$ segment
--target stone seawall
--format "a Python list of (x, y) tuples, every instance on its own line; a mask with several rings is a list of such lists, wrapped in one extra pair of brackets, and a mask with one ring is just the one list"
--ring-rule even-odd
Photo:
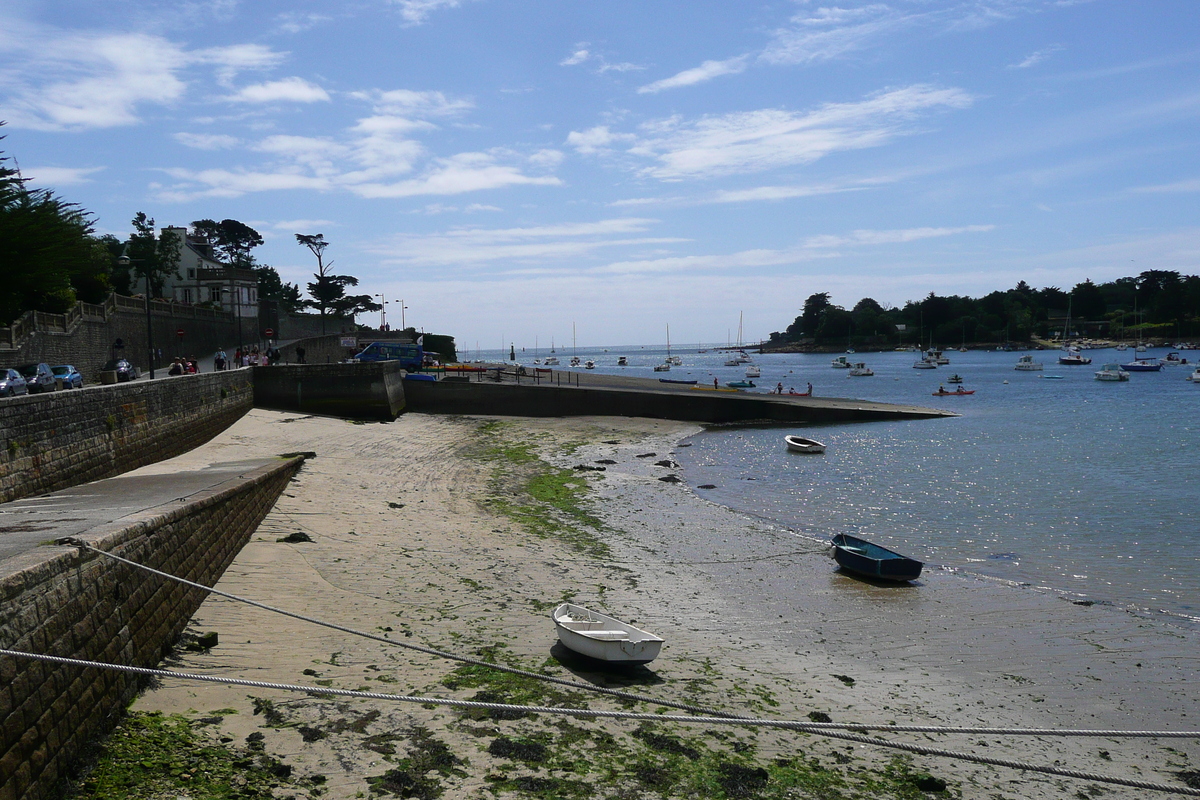
[[(49, 546), (4, 561), (0, 582), (0, 648), (145, 667), (157, 665), (207, 594), (132, 568), (75, 547)], [(61, 785), (88, 742), (108, 732), (139, 687), (139, 678), (119, 673), (0, 657), (0, 800), (44, 800), (59, 795)], [(94, 547), (205, 585), (214, 585), (235, 558), (302, 463), (299, 457), (265, 465), (192, 497), (147, 510), (86, 532), (80, 537)]]
[(405, 408), (405, 383), (402, 379), (404, 372), (397, 361), (364, 363), (284, 365), (253, 368), (253, 402), (256, 407), (345, 417), (392, 420)]
[(5, 399), (0, 408), (0, 502), (52, 491), (115, 475), (187, 452), (225, 430), (252, 407), (254, 393), (250, 369), (141, 381)]

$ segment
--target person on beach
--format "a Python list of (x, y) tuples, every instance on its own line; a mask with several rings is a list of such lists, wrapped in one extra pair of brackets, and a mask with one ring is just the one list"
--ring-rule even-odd
[(807, 385), (807, 395), (811, 396), (812, 394), (813, 388), (811, 383), (810, 381)]
[(715, 389), (719, 388), (719, 384), (718, 380), (715, 376), (714, 379), (714, 389)]
[(783, 386), (782, 382), (778, 382), (775, 391), (775, 393), (781, 395), (783, 394)]

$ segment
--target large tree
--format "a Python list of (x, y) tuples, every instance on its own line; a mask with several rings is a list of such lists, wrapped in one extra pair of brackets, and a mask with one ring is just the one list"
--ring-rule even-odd
[(155, 220), (142, 212), (138, 212), (131, 222), (134, 230), (127, 242), (124, 255), (131, 261), (130, 267), (136, 279), (133, 288), (143, 290), (147, 288), (144, 281), (149, 280), (150, 298), (162, 296), (165, 279), (169, 276), (177, 276), (181, 252), (181, 240), (175, 236), (161, 236), (156, 233)]
[(232, 266), (243, 268), (250, 268), (254, 266), (255, 261), (251, 251), (264, 243), (263, 237), (253, 228), (237, 220), (225, 219), (219, 222), (209, 219), (205, 219), (192, 222), (193, 232), (206, 237), (212, 246), (216, 256)]
[(28, 310), (62, 313), (72, 307), (78, 297), (95, 302), (107, 294), (111, 262), (104, 249), (92, 235), (92, 222), (89, 214), (74, 204), (61, 199), (48, 190), (31, 189), (17, 170), (8, 166), (8, 158), (0, 154), (0, 257), (5, 265), (20, 265), (20, 269), (5, 268), (0, 283), (0, 324), (7, 324)]
[(321, 316), (322, 334), (326, 332), (325, 316), (328, 312), (352, 317), (358, 313), (381, 310), (380, 304), (373, 302), (370, 295), (348, 295), (345, 288), (349, 286), (357, 286), (358, 278), (348, 275), (336, 275), (329, 272), (333, 262), (325, 263), (322, 255), (329, 244), (322, 234), (309, 235), (295, 234), (297, 242), (311, 251), (317, 259), (318, 269), (314, 276), (315, 280), (307, 284), (307, 289), (312, 299), (304, 302), (307, 306), (317, 308)]

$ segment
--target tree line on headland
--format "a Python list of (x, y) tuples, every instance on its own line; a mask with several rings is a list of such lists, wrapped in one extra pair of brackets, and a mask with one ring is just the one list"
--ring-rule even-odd
[(1153, 270), (1099, 284), (1087, 280), (1066, 291), (1054, 286), (1035, 290), (1023, 281), (1007, 291), (994, 291), (980, 298), (931, 294), (919, 301), (909, 301), (902, 307), (885, 307), (870, 297), (861, 299), (849, 310), (830, 302), (829, 293), (816, 293), (808, 297), (800, 314), (784, 331), (771, 333), (765, 350), (784, 350), (852, 347), (869, 349), (908, 346), (1000, 345), (1052, 339), (1175, 340), (1200, 338), (1200, 278), (1171, 271)]

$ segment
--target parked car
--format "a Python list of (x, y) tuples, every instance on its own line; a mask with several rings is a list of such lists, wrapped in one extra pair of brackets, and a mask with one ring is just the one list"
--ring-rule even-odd
[(139, 378), (138, 370), (128, 361), (124, 359), (113, 359), (108, 361), (101, 367), (101, 371), (116, 371), (118, 382), (125, 382)]
[(55, 390), (56, 386), (54, 376), (49, 366), (44, 363), (31, 363), (19, 366), (15, 369), (25, 378), (29, 393), (40, 392), (50, 392)]
[(82, 388), (84, 382), (81, 374), (73, 365), (58, 365), (51, 367), (51, 371), (56, 378), (61, 379), (64, 388)]
[(28, 393), (27, 383), (22, 375), (16, 369), (0, 368), (0, 396), (12, 397), (13, 396)]

